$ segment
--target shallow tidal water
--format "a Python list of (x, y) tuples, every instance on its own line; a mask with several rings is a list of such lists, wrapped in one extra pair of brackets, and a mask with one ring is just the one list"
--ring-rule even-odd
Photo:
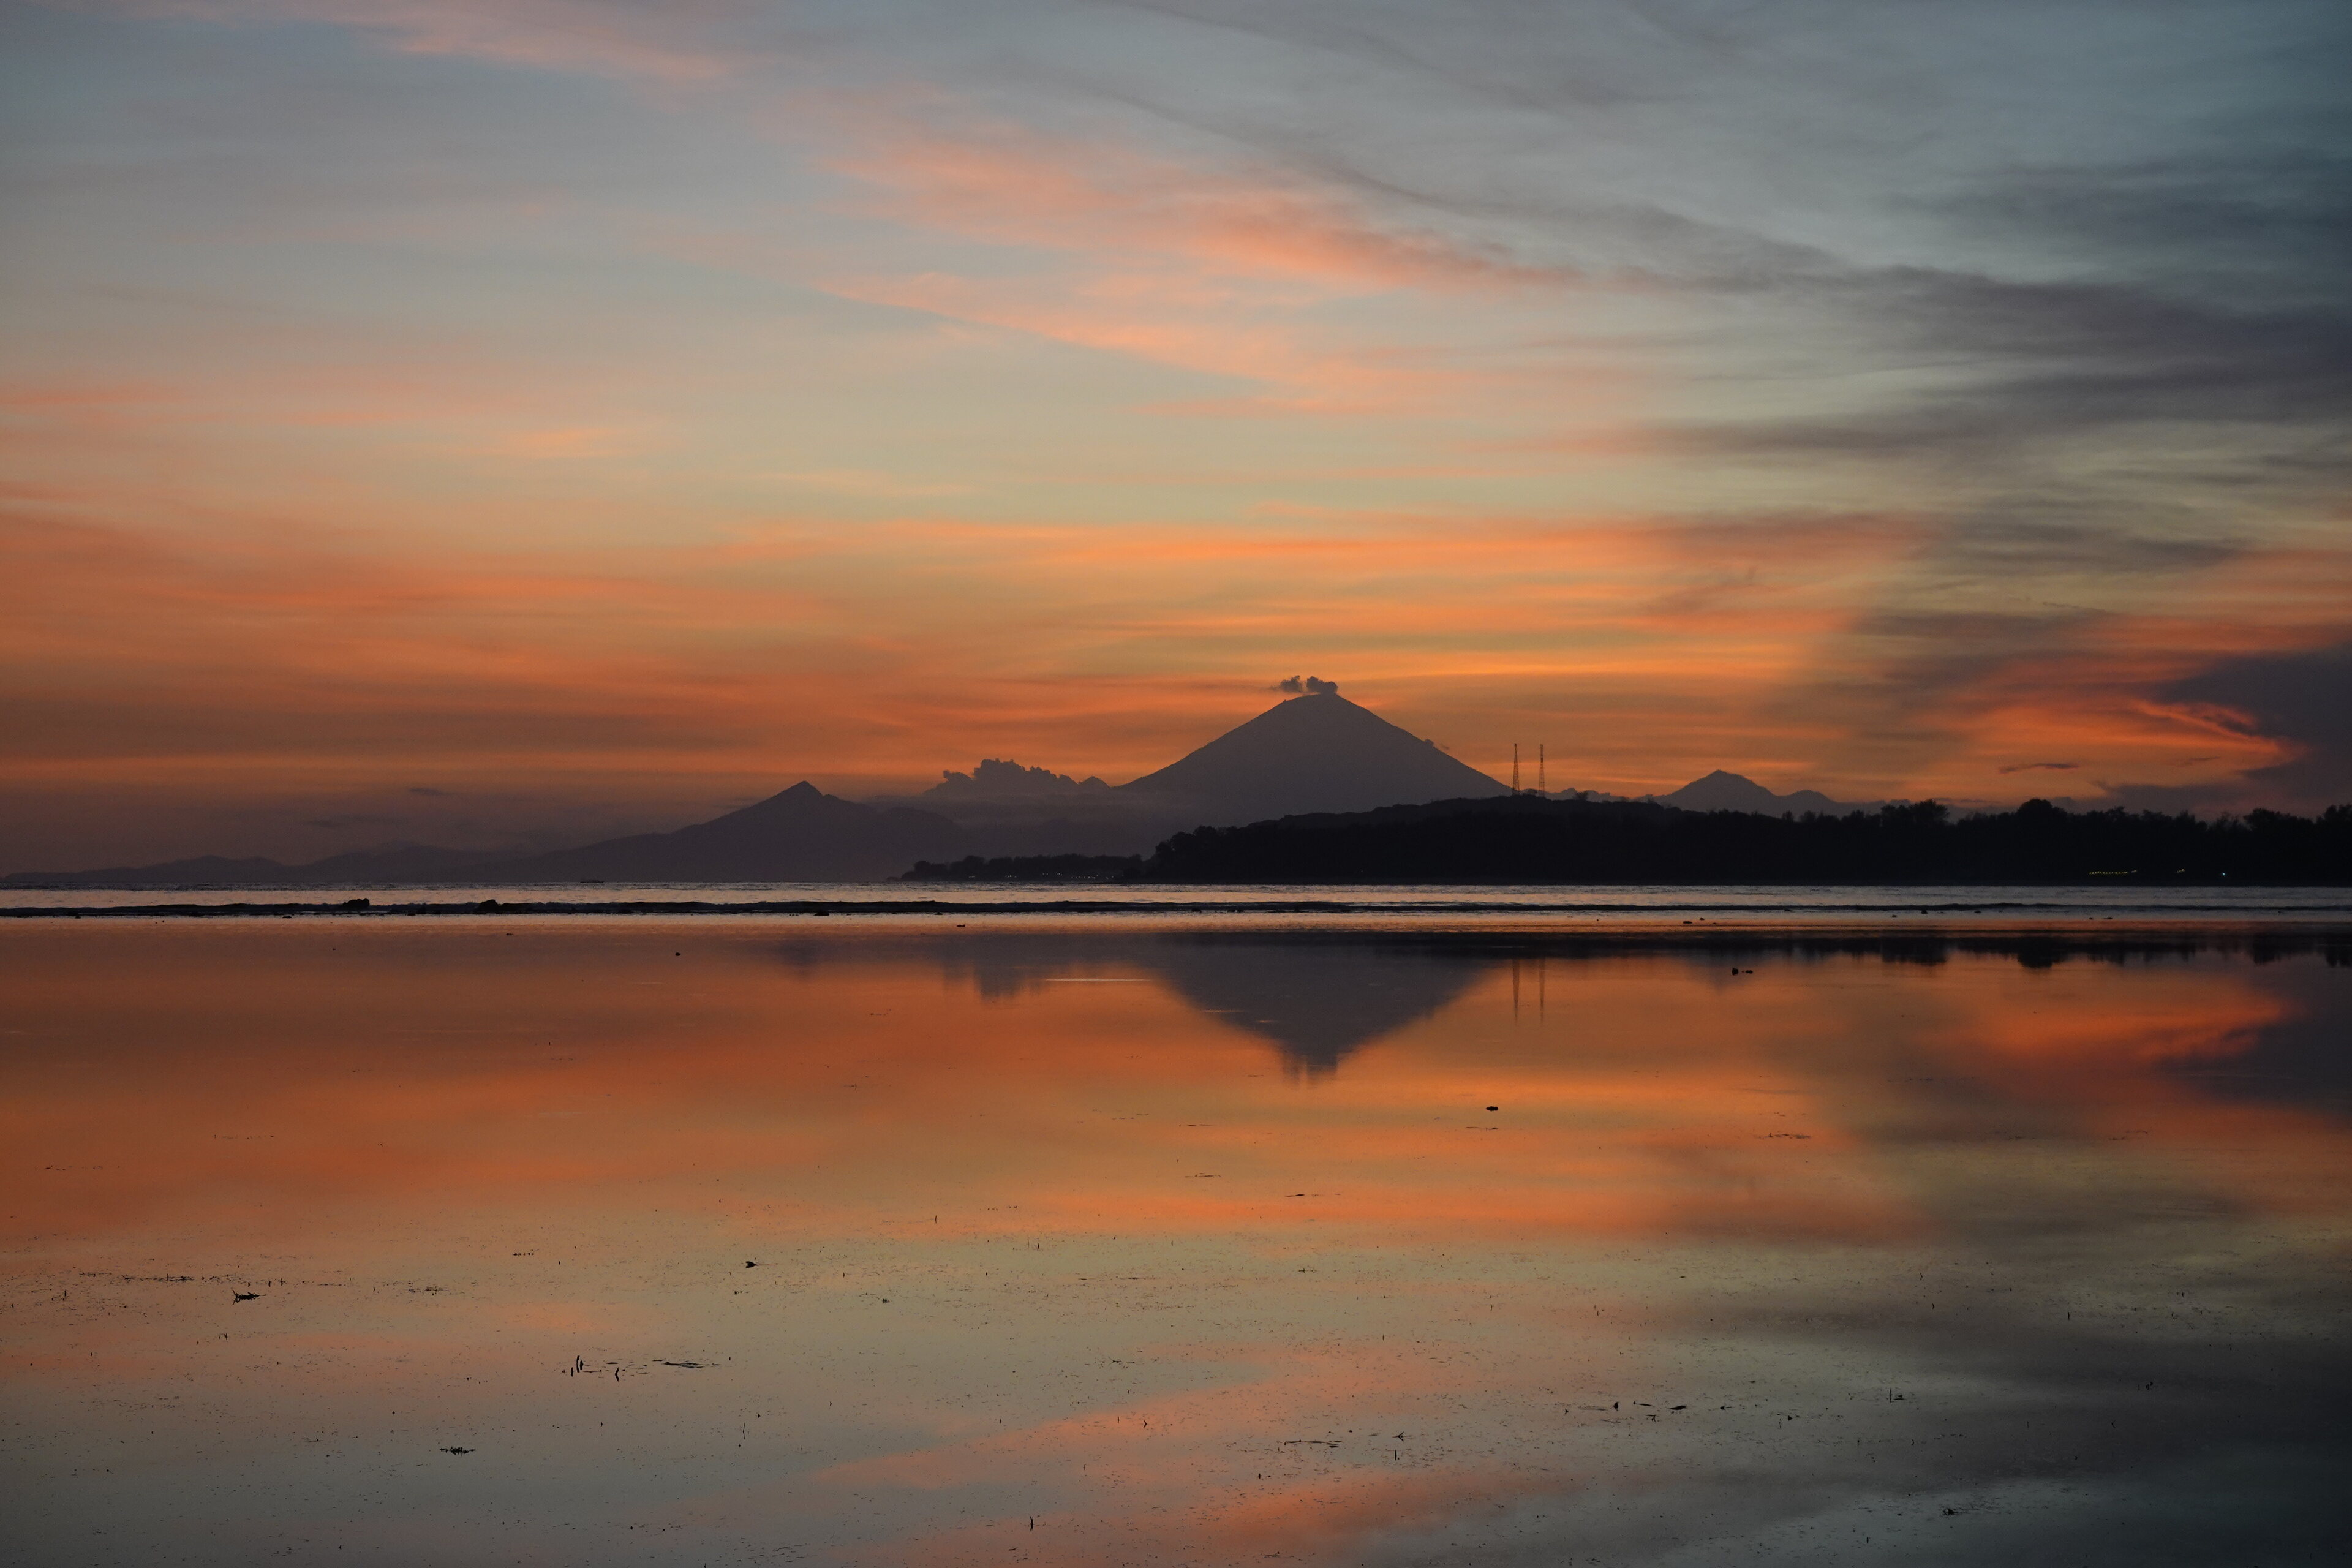
[(45, 1564), (1088, 1564), (2338, 1563), (2352, 1556), (2352, 970), (2340, 945), (1966, 943), (1945, 948), (1758, 937), (1752, 947), (1559, 948), (1537, 936), (712, 918), (17, 921), (0, 940), (0, 1500), (11, 1561)]

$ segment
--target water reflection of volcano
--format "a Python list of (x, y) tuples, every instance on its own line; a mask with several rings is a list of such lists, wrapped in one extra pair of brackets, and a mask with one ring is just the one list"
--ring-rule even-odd
[(1453, 1005), (1493, 962), (1458, 954), (1359, 944), (1255, 943), (1171, 942), (1153, 944), (1136, 954), (1139, 962), (1193, 1007), (1269, 1042), (1280, 1052), (1287, 1070), (1310, 1078), (1328, 1076), (1353, 1051)]
[[(1183, 1003), (1274, 1047), (1289, 1073), (1312, 1079), (1328, 1076), (1354, 1051), (1450, 1006), (1502, 958), (1485, 953), (1362, 941), (1161, 933), (1139, 936), (993, 933), (977, 939), (924, 942), (917, 950), (931, 953), (949, 980), (971, 985), (983, 998), (1005, 1003), (1071, 979), (1151, 978)], [(803, 967), (904, 957), (908, 949), (809, 942), (788, 949), (792, 961)]]

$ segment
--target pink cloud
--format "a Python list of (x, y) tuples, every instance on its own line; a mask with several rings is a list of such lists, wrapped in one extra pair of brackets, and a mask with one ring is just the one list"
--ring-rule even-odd
[(1425, 399), (1461, 386), (1468, 377), (1364, 352), (1315, 344), (1297, 326), (1232, 308), (1203, 309), (1134, 276), (1071, 287), (1057, 281), (977, 279), (931, 273), (906, 279), (832, 279), (824, 286), (836, 296), (933, 313), (950, 319), (1024, 332), (1071, 345), (1118, 353), (1183, 370), (1244, 380), (1275, 388), (1274, 400), (1288, 406), (1326, 410), (1363, 410)]
[[(1111, 143), (1053, 138), (1003, 126), (958, 126), (953, 133), (908, 128), (947, 111), (919, 97), (897, 103), (887, 123), (862, 110), (840, 110), (836, 130), (852, 142), (831, 164), (865, 185), (866, 209), (914, 229), (1028, 253), (1017, 271), (936, 268), (909, 275), (840, 267), (819, 284), (831, 292), (1261, 384), (1269, 394), (1234, 404), (1354, 412), (1441, 405), (1461, 414), (1471, 394), (1501, 379), (1498, 362), (1476, 364), (1468, 340), (1515, 320), (1529, 302), (1577, 280), (1434, 228), (1386, 223), (1349, 195), (1259, 170), (1210, 167)], [(1433, 327), (1408, 300), (1376, 320), (1341, 319), (1321, 309), (1364, 297), (1451, 296), (1446, 322), (1427, 344), (1414, 339)]]
[(731, 74), (747, 62), (740, 52), (694, 41), (715, 22), (740, 16), (744, 8), (720, 0), (667, 0), (656, 8), (616, 0), (498, 0), (498, 4), (468, 4), (464, 0), (121, 0), (120, 7), (141, 15), (193, 18), (227, 24), (306, 23), (341, 26), (378, 37), (400, 52), (485, 59), (510, 65), (675, 83), (711, 80)]
[(1298, 280), (1332, 293), (1411, 289), (1490, 292), (1559, 286), (1563, 277), (1430, 230), (1385, 226), (1340, 196), (1267, 177), (1207, 170), (1115, 147), (1076, 144), (1002, 129), (958, 137), (899, 134), (838, 161), (837, 166), (887, 194), (882, 205), (893, 216), (991, 242), (1041, 247), (1094, 256), (1181, 258), (1210, 277)]

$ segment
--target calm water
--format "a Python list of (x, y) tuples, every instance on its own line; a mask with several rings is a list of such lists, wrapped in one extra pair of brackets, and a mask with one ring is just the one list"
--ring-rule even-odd
[(482, 900), (584, 910), (623, 902), (684, 903), (721, 909), (772, 902), (815, 901), (885, 913), (919, 904), (1046, 910), (1068, 907), (1160, 918), (1184, 910), (1260, 914), (1274, 921), (1301, 911), (1319, 922), (1339, 913), (1376, 923), (1387, 917), (1415, 926), (1436, 915), (1616, 923), (1629, 917), (1706, 916), (1769, 922), (1929, 913), (1947, 921), (2109, 918), (2198, 922), (2233, 919), (2341, 922), (2352, 915), (2352, 889), (2342, 888), (2087, 886), (2053, 887), (1503, 886), (1152, 885), (960, 883), (574, 883), (552, 884), (459, 884), (388, 887), (371, 884), (288, 889), (182, 887), (140, 889), (0, 889), (0, 910), (90, 910), (251, 904), (323, 905), (364, 896), (378, 909), (467, 910)]
[(1903, 951), (1814, 944), (1570, 957), (1540, 941), (705, 919), (23, 921), (0, 930), (5, 1511), (13, 1560), (34, 1563), (1085, 1564), (2340, 1563), (2347, 1556), (2343, 1477), (2352, 1469), (2352, 968), (2323, 952)]

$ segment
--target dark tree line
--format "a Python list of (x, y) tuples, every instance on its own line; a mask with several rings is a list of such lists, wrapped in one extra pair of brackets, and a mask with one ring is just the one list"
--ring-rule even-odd
[(1556, 801), (1521, 796), (1289, 818), (1175, 835), (1120, 880), (1186, 883), (1476, 883), (2043, 884), (2140, 882), (2352, 885), (2352, 806), (2336, 805), (2314, 819), (2264, 810), (2211, 820), (2120, 809), (2073, 813), (2037, 798), (2012, 811), (1956, 818), (1936, 801), (1842, 815), (1767, 816), (1730, 812), (1696, 813), (1652, 805)]

